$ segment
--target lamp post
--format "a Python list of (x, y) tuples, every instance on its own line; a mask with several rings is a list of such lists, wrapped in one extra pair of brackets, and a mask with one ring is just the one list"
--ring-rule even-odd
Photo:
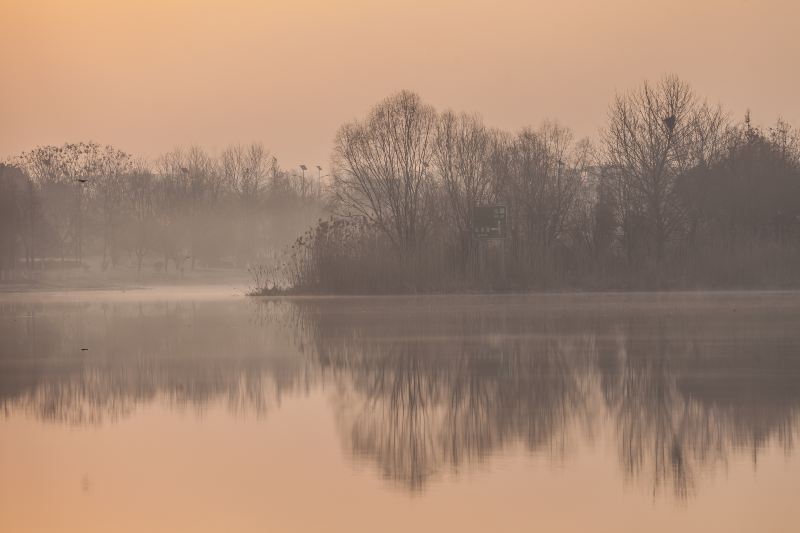
[(301, 187), (301, 196), (305, 198), (305, 172), (307, 168), (305, 164), (300, 164), (299, 167), (300, 167), (302, 172)]

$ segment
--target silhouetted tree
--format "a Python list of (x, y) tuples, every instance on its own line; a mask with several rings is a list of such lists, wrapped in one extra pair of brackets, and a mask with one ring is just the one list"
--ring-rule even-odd
[(27, 225), (30, 219), (26, 215), (26, 208), (28, 204), (26, 198), (32, 185), (20, 169), (14, 166), (0, 163), (0, 281), (10, 278), (18, 268), (18, 259), (21, 255), (25, 240)]
[(345, 125), (337, 132), (334, 149), (336, 167), (333, 186), (340, 212), (347, 216), (362, 216), (375, 225), (391, 240), (404, 259), (409, 258), (415, 250), (424, 227), (421, 217), (424, 211), (425, 188), (429, 185), (431, 176), (429, 167), (432, 162), (436, 129), (436, 113), (432, 107), (423, 103), (418, 95), (405, 91), (390, 97), (374, 107), (364, 121), (356, 121)]
[[(617, 203), (620, 208), (619, 218), (624, 234), (623, 240), (630, 254), (635, 253), (634, 246), (644, 245), (648, 254), (660, 265), (664, 260), (668, 242), (685, 228), (685, 212), (677, 194), (676, 183), (681, 174), (704, 162), (708, 155), (717, 151), (718, 130), (724, 125), (721, 110), (701, 102), (686, 83), (673, 76), (668, 76), (655, 85), (645, 82), (638, 90), (617, 95), (609, 111), (609, 123), (603, 134), (605, 163), (615, 170)], [(635, 238), (637, 232), (643, 232), (644, 236), (640, 241)]]
[(494, 181), (492, 162), (493, 151), (498, 149), (497, 136), (485, 126), (479, 117), (447, 111), (439, 116), (436, 125), (436, 133), (434, 154), (435, 168), (443, 186), (448, 203), (449, 224), (453, 230), (452, 238), (456, 240), (458, 248), (455, 265), (456, 270), (465, 268), (469, 261), (474, 242), (473, 231), (473, 212), (475, 207), (488, 204), (495, 198)]

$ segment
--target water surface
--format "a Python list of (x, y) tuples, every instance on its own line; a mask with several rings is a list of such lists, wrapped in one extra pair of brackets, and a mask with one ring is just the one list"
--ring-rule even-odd
[(562, 294), (511, 296), (248, 299), (229, 289), (183, 290), (0, 295), (0, 531), (636, 531), (795, 531), (800, 519), (800, 463), (794, 448), (800, 429), (800, 294), (788, 293)]

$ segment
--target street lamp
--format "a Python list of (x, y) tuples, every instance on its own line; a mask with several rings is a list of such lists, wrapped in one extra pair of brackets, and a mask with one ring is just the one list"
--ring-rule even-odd
[(302, 171), (301, 188), (301, 194), (304, 198), (305, 196), (305, 172), (307, 168), (305, 164), (300, 164), (299, 167), (300, 167)]

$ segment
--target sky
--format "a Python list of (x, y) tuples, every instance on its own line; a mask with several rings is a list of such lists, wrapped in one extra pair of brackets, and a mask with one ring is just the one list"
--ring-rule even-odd
[(152, 159), (178, 145), (199, 144), (216, 153), (233, 143), (262, 141), (285, 168), (328, 164), (334, 135), (341, 124), (364, 116), (371, 106), (400, 89), (410, 89), (438, 108), (479, 113), (488, 125), (514, 131), (553, 118), (572, 128), (579, 137), (597, 137), (614, 94), (672, 73), (689, 82), (700, 96), (721, 104), (737, 119), (749, 108), (756, 123), (769, 124), (779, 116), (800, 127), (800, 2), (793, 0), (285, 0), (278, 1), (206, 0), (0, 0), (0, 159), (40, 145), (93, 140)]

